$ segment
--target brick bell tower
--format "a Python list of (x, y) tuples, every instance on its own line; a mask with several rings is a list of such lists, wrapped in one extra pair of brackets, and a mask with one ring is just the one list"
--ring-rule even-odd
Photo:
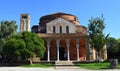
[(30, 31), (30, 15), (28, 14), (21, 14), (20, 17), (20, 32), (26, 31)]

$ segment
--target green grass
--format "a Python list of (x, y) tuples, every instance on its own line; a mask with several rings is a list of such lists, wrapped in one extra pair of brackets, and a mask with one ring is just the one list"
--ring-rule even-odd
[(81, 68), (90, 69), (94, 70), (101, 69), (109, 69), (109, 63), (105, 62), (107, 63), (84, 63), (86, 64), (82, 63), (81, 63), (74, 64), (80, 67)]
[(25, 64), (20, 66), (25, 67), (39, 67), (44, 68), (53, 67), (55, 65), (51, 63), (45, 63), (39, 64), (41, 63), (37, 64), (39, 63), (35, 64)]

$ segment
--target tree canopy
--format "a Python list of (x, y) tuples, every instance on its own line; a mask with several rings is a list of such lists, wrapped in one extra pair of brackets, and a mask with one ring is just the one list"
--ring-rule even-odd
[(8, 38), (17, 32), (17, 28), (16, 21), (6, 21), (8, 20), (0, 22), (0, 52), (1, 52), (3, 48), (6, 43), (6, 39)]
[(119, 58), (119, 41), (116, 39), (112, 37), (109, 37), (108, 40), (107, 45), (106, 43), (107, 47), (108, 58)]
[(115, 38), (111, 37), (108, 38), (107, 46), (108, 52), (110, 53), (114, 52), (112, 53), (117, 52), (118, 52), (118, 42)]
[(26, 47), (30, 52), (31, 50), (31, 54), (33, 52), (34, 55), (41, 57), (43, 57), (43, 55), (45, 51), (44, 41), (40, 38), (37, 34), (28, 32), (23, 32), (22, 34), (22, 38), (25, 42), (26, 43)]
[(21, 55), (21, 51), (22, 53), (25, 48), (26, 45), (24, 41), (25, 40), (13, 38), (9, 38), (6, 42), (6, 44), (3, 49), (3, 53), (8, 56), (13, 57), (17, 57)]
[(19, 57), (17, 56), (23, 57), (28, 59), (29, 58), (33, 58), (31, 57), (37, 56), (42, 58), (44, 54), (45, 50), (44, 41), (36, 34), (29, 32), (24, 32), (19, 34), (18, 34), (11, 37), (12, 38), (7, 39), (6, 45), (4, 46), (3, 51), (4, 55), (10, 56), (13, 57)]
[(103, 30), (105, 29), (104, 19), (102, 15), (101, 19), (100, 17), (92, 18), (89, 20), (88, 29), (89, 39), (89, 43), (93, 49), (94, 46), (94, 49), (98, 52), (98, 56), (100, 52), (105, 44), (106, 44), (107, 40), (107, 39), (109, 35), (105, 36), (105, 34), (103, 34)]
[(16, 21), (2, 21), (0, 24), (1, 24), (0, 27), (1, 31), (0, 29), (1, 33), (0, 31), (1, 38), (7, 38), (11, 36), (17, 32), (17, 28)]

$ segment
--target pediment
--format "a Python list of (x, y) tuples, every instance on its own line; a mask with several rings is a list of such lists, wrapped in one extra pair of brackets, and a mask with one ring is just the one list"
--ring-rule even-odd
[(75, 24), (69, 21), (62, 18), (57, 18), (57, 19), (50, 21), (52, 22), (47, 23), (47, 25), (59, 25), (57, 26), (62, 25), (63, 26), (68, 25), (75, 26)]
[(75, 33), (75, 24), (69, 21), (62, 18), (58, 18), (51, 21), (52, 22), (47, 23), (46, 27), (47, 31), (47, 33), (54, 33), (53, 28), (54, 30), (53, 26), (54, 28), (55, 26), (55, 33), (60, 33), (60, 26), (61, 28), (62, 33), (66, 33), (67, 32), (66, 28), (67, 29), (66, 27), (70, 27), (68, 29), (70, 34), (71, 33)]

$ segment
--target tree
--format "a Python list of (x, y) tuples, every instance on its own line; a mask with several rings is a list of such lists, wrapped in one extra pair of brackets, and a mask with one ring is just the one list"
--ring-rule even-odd
[(23, 39), (9, 38), (8, 40), (7, 38), (6, 44), (3, 49), (2, 53), (5, 55), (6, 55), (7, 59), (11, 59), (10, 61), (8, 60), (10, 63), (11, 61), (11, 60), (16, 61), (19, 56), (21, 56), (21, 54), (25, 48), (26, 45)]
[(119, 54), (120, 56), (120, 38), (117, 39), (118, 45), (118, 50), (117, 54), (119, 58), (120, 58)]
[(0, 22), (0, 51), (1, 53), (2, 49), (4, 46), (6, 42), (7, 37), (8, 38), (17, 32), (17, 28), (16, 21), (4, 21)]
[(22, 34), (22, 38), (25, 42), (26, 44), (26, 48), (27, 48), (31, 51), (35, 52), (36, 55), (42, 57), (43, 57), (43, 55), (45, 51), (44, 41), (40, 38), (37, 34), (28, 32), (23, 32)]
[(119, 51), (118, 46), (118, 42), (115, 38), (111, 37), (109, 37), (108, 40), (107, 45), (106, 43), (107, 47), (108, 57), (111, 58), (116, 58), (117, 54)]
[(26, 48), (28, 49), (29, 55), (27, 55), (29, 59), (30, 57), (30, 63), (32, 61), (32, 57), (35, 56), (41, 57), (42, 58), (44, 54), (45, 50), (44, 42), (39, 36), (34, 33), (27, 32), (23, 32), (22, 34), (22, 38), (25, 42), (26, 44)]
[(25, 59), (29, 59), (31, 64), (32, 64), (32, 58), (35, 56), (42, 58), (44, 54), (45, 50), (44, 41), (36, 34), (29, 32), (23, 32), (23, 33), (13, 36), (7, 40), (6, 46), (4, 47), (3, 52), (5, 55), (13, 57), (19, 57), (17, 56), (24, 57)]
[(97, 56), (98, 58), (96, 59), (101, 60), (101, 51), (105, 44), (106, 44), (108, 36), (109, 36), (109, 33), (106, 37), (103, 33), (103, 31), (105, 27), (103, 15), (100, 19), (100, 17), (92, 18), (89, 20), (88, 29), (89, 39), (89, 43), (93, 49), (94, 48), (97, 52)]
[(1, 28), (0, 32), (1, 30), (1, 38), (8, 38), (17, 32), (17, 28), (16, 21), (2, 21), (0, 24), (2, 25), (0, 26)]

